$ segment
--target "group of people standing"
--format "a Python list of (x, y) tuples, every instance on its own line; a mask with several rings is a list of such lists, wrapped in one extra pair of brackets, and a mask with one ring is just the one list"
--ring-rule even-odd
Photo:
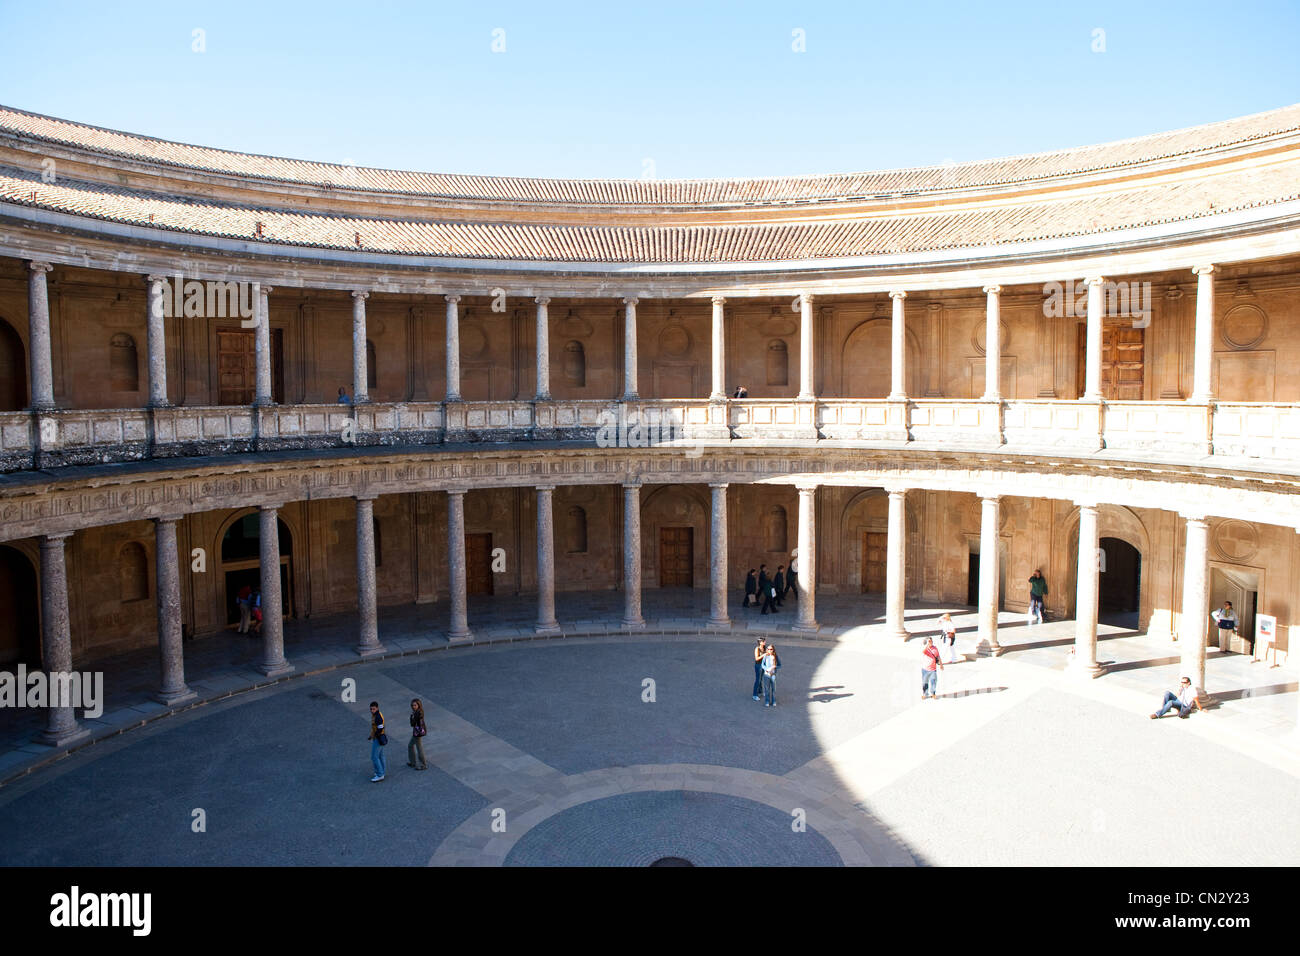
[(786, 565), (778, 565), (775, 574), (769, 577), (766, 564), (760, 564), (757, 573), (754, 568), (749, 569), (746, 578), (743, 607), (761, 607), (761, 614), (776, 613), (784, 604), (785, 597), (793, 592), (794, 600), (798, 600), (797, 579), (798, 550), (794, 549), (787, 573)]
[[(374, 773), (370, 782), (382, 782), (386, 777), (386, 762), (384, 750), (388, 743), (384, 718), (377, 701), (372, 701), (369, 706), (371, 717), (371, 727), (368, 739), (371, 743), (371, 756)], [(408, 766), (416, 770), (427, 770), (428, 766), (423, 747), (423, 739), (427, 734), (427, 727), (422, 702), (418, 697), (411, 700), (411, 712), (409, 716), (412, 733), (408, 748)]]
[(761, 699), (765, 706), (776, 707), (775, 686), (777, 673), (781, 665), (775, 646), (764, 638), (758, 638), (754, 651), (754, 682), (752, 698), (756, 702)]
[(255, 588), (245, 584), (237, 593), (236, 601), (240, 614), (238, 633), (252, 635), (260, 634), (263, 618), (261, 606), (262, 596), (260, 588)]

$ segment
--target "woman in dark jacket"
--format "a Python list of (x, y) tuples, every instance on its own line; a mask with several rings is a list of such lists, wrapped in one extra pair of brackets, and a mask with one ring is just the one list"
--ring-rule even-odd
[[(410, 723), (412, 730), (412, 736), (408, 746), (408, 765), (418, 770), (427, 770), (427, 763), (423, 747), (423, 738), (427, 732), (425, 721), (425, 716), (420, 698), (416, 698), (411, 701)], [(417, 754), (419, 759), (418, 765), (415, 761)]]
[(747, 607), (756, 604), (757, 584), (756, 573), (754, 569), (749, 569), (745, 584), (745, 591), (744, 606)]

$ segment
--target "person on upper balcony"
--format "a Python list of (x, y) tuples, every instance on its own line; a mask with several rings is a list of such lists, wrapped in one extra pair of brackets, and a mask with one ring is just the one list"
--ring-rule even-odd
[(732, 397), (735, 399), (743, 399), (748, 397), (748, 390), (742, 385), (737, 385)]

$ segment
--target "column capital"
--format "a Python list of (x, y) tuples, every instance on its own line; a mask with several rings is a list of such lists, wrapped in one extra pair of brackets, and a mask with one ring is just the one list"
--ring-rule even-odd
[(1208, 525), (1208, 516), (1203, 512), (1194, 511), (1189, 513), (1180, 510), (1179, 514), (1189, 525), (1195, 523), (1202, 525)]
[(274, 291), (274, 287), (272, 285), (265, 283), (259, 283), (259, 293), (263, 296), (267, 296)]
[(445, 295), (444, 297), (445, 301), (449, 304), (453, 304), (457, 303), (461, 300), (461, 296), (457, 294), (451, 295)]
[(1211, 264), (1200, 264), (1192, 267), (1192, 272), (1199, 276), (1212, 274), (1215, 270), (1215, 265)]
[(1002, 291), (1002, 286), (995, 284), (987, 284), (982, 287), (983, 292), (990, 295), (999, 295)]
[(976, 492), (982, 502), (988, 502), (999, 503), (1002, 496), (1001, 492), (990, 490), (981, 490)]
[(281, 506), (278, 502), (271, 504), (260, 504), (257, 506), (260, 512), (277, 512)]
[(548, 296), (537, 296), (534, 300), (536, 304), (540, 306), (544, 306), (548, 304), (551, 300)]
[(901, 300), (907, 298), (907, 292), (900, 290), (894, 290), (887, 293), (891, 299)]
[(1084, 283), (1089, 286), (1099, 286), (1104, 284), (1107, 280), (1101, 276), (1092, 276), (1084, 278)]
[(628, 491), (641, 488), (643, 483), (642, 479), (638, 476), (625, 479), (622, 483), (625, 492)]
[(798, 493), (802, 496), (810, 496), (814, 495), (820, 485), (813, 483), (801, 483), (796, 485)]
[(554, 491), (557, 486), (553, 484), (543, 484), (534, 486), (535, 491), (549, 493)]
[(724, 304), (726, 301), (726, 297), (721, 295), (715, 295), (711, 297), (711, 301), (715, 307)]
[(353, 496), (357, 502), (362, 502), (367, 501), (372, 502), (376, 500), (379, 495), (376, 493), (364, 492)]
[(68, 531), (64, 532), (58, 532), (39, 536), (38, 540), (43, 545), (57, 541), (61, 543), (67, 539), (73, 537), (75, 531)]
[(46, 273), (52, 271), (52, 264), (44, 261), (33, 260), (28, 262), (28, 267), (32, 272), (39, 273)]
[(184, 515), (178, 515), (174, 516), (159, 516), (152, 519), (157, 525), (175, 524), (181, 521), (184, 517)]
[(371, 292), (364, 290), (353, 290), (351, 293), (354, 299), (363, 300), (367, 299)]
[(1099, 501), (1092, 499), (1075, 499), (1074, 503), (1081, 511), (1086, 510), (1090, 510), (1095, 512), (1099, 509), (1100, 505)]
[(170, 277), (162, 274), (147, 274), (144, 278), (147, 284), (151, 286), (161, 283), (169, 281)]
[(814, 302), (814, 295), (810, 293), (800, 293), (799, 296), (801, 306), (811, 308)]
[(451, 487), (444, 489), (449, 496), (462, 496), (466, 494), (469, 489), (466, 487)]
[(715, 489), (719, 489), (726, 490), (729, 486), (729, 482), (723, 481), (708, 482), (710, 488)]
[(639, 301), (639, 297), (634, 296), (623, 297), (622, 301), (625, 306), (636, 306)]
[(894, 485), (885, 485), (884, 488), (890, 498), (899, 497), (905, 497), (909, 489), (905, 487)]

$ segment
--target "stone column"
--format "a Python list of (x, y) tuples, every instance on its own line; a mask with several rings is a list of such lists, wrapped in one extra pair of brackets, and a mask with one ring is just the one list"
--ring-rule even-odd
[(1193, 389), (1188, 401), (1202, 403), (1213, 400), (1212, 377), (1214, 323), (1214, 266), (1208, 264), (1194, 267), (1193, 271), (1197, 276), (1193, 373)]
[(374, 496), (356, 496), (356, 553), (359, 626), (359, 642), (356, 650), (360, 656), (365, 657), (383, 653), (385, 649), (379, 641), (377, 622), (377, 591), (375, 559), (374, 512)]
[(816, 545), (815, 516), (816, 486), (803, 486), (798, 488), (798, 564), (797, 580), (798, 602), (797, 617), (794, 630), (812, 632), (820, 629), (815, 616)]
[(905, 323), (904, 300), (908, 294), (904, 291), (893, 291), (889, 293), (892, 301), (891, 348), (891, 389), (888, 399), (894, 401), (906, 400), (905, 355)]
[(709, 397), (710, 401), (724, 401), (727, 396), (725, 376), (725, 315), (724, 308), (725, 298), (721, 296), (712, 296), (712, 390)]
[(999, 656), (1002, 649), (998, 642), (999, 584), (1000, 496), (981, 494), (981, 519), (978, 629), (979, 642), (978, 651), (981, 655)]
[(146, 277), (148, 294), (147, 323), (147, 341), (149, 376), (149, 406), (154, 407), (166, 407), (170, 404), (167, 398), (166, 352), (164, 311), (164, 299), (167, 280), (165, 276), (153, 274)]
[[(254, 294), (258, 313), (256, 317), (255, 334), (256, 368), (255, 405), (268, 405), (273, 403), (271, 368), (269, 316), (269, 295), (273, 290), (271, 286), (254, 282)], [(265, 600), (263, 611), (265, 617)], [(264, 631), (267, 624), (264, 620)]]
[(887, 584), (886, 625), (889, 636), (906, 640), (909, 636), (905, 623), (905, 575), (906, 561), (905, 490), (891, 489), (889, 493), (887, 556)]
[(731, 624), (727, 606), (728, 550), (727, 521), (727, 482), (711, 483), (710, 566), (711, 608), (708, 627), (729, 628)]
[(814, 389), (814, 331), (813, 296), (805, 293), (800, 296), (800, 380), (797, 400), (810, 400), (815, 398)]
[[(72, 655), (65, 556), (65, 541), (73, 535), (69, 532), (39, 538), (40, 556), (42, 633), (44, 670), (47, 675), (72, 672)], [(51, 696), (46, 728), (38, 737), (39, 742), (52, 746), (61, 746), (86, 736), (90, 733), (80, 726), (76, 718), (73, 702), (69, 701), (62, 706), (52, 706), (56, 703)]]
[[(465, 489), (448, 489), (448, 560), (450, 603), (450, 618), (448, 637), (450, 643), (463, 643), (473, 639), (468, 625), (467, 614), (466, 565), (466, 549), (464, 511), (464, 501)], [(450, 316), (455, 305), (449, 305)]]
[(532, 301), (537, 302), (537, 392), (533, 400), (540, 402), (549, 402), (551, 398), (551, 329), (546, 307), (551, 300), (542, 294)]
[(1100, 561), (1098, 505), (1080, 502), (1079, 507), (1079, 529), (1074, 657), (1069, 669), (1075, 677), (1096, 678), (1103, 671), (1097, 662), (1097, 639)]
[(177, 541), (177, 517), (154, 518), (155, 528), (156, 603), (161, 667), (161, 684), (157, 699), (164, 704), (170, 706), (195, 698), (196, 694), (186, 684), (184, 671), (180, 569)]
[(624, 354), (624, 377), (625, 383), (623, 401), (633, 401), (638, 399), (637, 380), (638, 365), (637, 350), (637, 331), (636, 306), (639, 300), (635, 297), (625, 297), (623, 301), (625, 308)]
[(29, 265), (29, 331), (31, 410), (49, 410), (54, 408), (50, 320), (46, 274), (52, 270), (52, 266), (45, 262), (31, 261)]
[(278, 510), (276, 506), (262, 505), (259, 510), (260, 571), (263, 650), (263, 659), (258, 669), (269, 676), (277, 676), (291, 672), (295, 669), (286, 659), (284, 653), (281, 589), (281, 567), (278, 534)]
[(460, 361), (458, 318), (458, 303), (461, 297), (457, 295), (446, 295), (446, 402), (461, 402)]
[(1001, 353), (1000, 330), (1000, 297), (1001, 287), (997, 285), (986, 285), (982, 289), (986, 294), (985, 378), (985, 389), (982, 399), (986, 401), (1001, 401), (1000, 386), (1000, 367)]
[(557, 634), (562, 632), (555, 615), (555, 569), (554, 546), (553, 485), (544, 485), (536, 487), (537, 503), (537, 559), (538, 609), (535, 630), (537, 634)]
[(1105, 278), (1097, 276), (1086, 279), (1088, 289), (1086, 327), (1086, 346), (1085, 387), (1082, 399), (1089, 401), (1098, 401), (1102, 400), (1101, 381), (1103, 325), (1105, 312), (1104, 293)]
[(1210, 595), (1208, 565), (1208, 520), (1202, 515), (1184, 515), (1186, 522), (1182, 604), (1179, 628), (1179, 639), (1181, 647), (1181, 674), (1190, 677), (1197, 688), (1208, 694), (1205, 684), (1206, 632), (1210, 609)]
[(353, 298), (353, 329), (352, 333), (353, 369), (353, 398), (354, 404), (369, 402), (368, 387), (366, 313), (366, 300), (370, 294), (366, 291), (356, 290), (352, 292)]
[(622, 623), (625, 628), (638, 629), (646, 627), (641, 611), (642, 566), (641, 555), (640, 494), (641, 485), (639, 480), (624, 482), (623, 559), (623, 584), (625, 595), (625, 609)]

